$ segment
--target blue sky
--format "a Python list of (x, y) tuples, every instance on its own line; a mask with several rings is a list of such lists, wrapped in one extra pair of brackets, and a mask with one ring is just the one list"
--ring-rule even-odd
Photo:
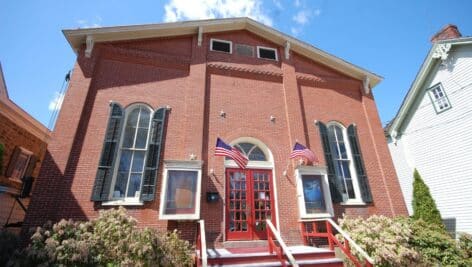
[(3, 0), (0, 6), (0, 59), (11, 99), (44, 124), (48, 123), (66, 73), (73, 67), (75, 56), (62, 34), (61, 29), (155, 23), (169, 21), (218, 17), (249, 16), (321, 49), (382, 76), (384, 80), (373, 90), (383, 124), (393, 118), (431, 45), (429, 40), (431, 36), (448, 23), (456, 24), (464, 36), (472, 36), (472, 1), (435, 1), (381, 1), (377, 0), (367, 1), (301, 0), (292, 1), (274, 0), (218, 0), (114, 1), (108, 0), (54, 1), (50, 0), (36, 1)]

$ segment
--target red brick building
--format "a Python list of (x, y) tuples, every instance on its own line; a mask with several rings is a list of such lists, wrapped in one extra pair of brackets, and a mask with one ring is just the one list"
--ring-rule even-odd
[(32, 186), (30, 177), (37, 178), (39, 174), (41, 163), (45, 153), (50, 132), (48, 129), (17, 105), (9, 98), (7, 88), (3, 74), (2, 69), (0, 64), (0, 144), (3, 148), (3, 156), (0, 165), (0, 228), (4, 228), (19, 233), (25, 214), (25, 210), (28, 206), (30, 197), (26, 194)]
[[(380, 77), (312, 46), (247, 18), (226, 19), (90, 29), (65, 30), (64, 34), (77, 55), (77, 62), (52, 136), (27, 218), (27, 227), (42, 224), (46, 219), (58, 220), (62, 218), (87, 219), (95, 217), (101, 209), (122, 205), (144, 226), (180, 230), (185, 238), (194, 241), (197, 227), (196, 219), (204, 219), (208, 244), (219, 247), (230, 241), (265, 239), (265, 219), (270, 219), (288, 244), (302, 244), (299, 220), (348, 215), (368, 216), (374, 214), (407, 215), (406, 209), (388, 150), (371, 89), (381, 81)], [(215, 144), (218, 137), (250, 157), (247, 169), (240, 169), (232, 159), (214, 156)], [(288, 159), (295, 142), (305, 145), (318, 155), (320, 163), (313, 165)]]

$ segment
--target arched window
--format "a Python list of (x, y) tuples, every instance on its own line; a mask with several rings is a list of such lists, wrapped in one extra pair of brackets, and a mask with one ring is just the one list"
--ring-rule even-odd
[[(240, 151), (251, 161), (268, 161), (267, 157), (261, 148), (256, 145), (252, 143), (246, 142), (242, 142), (234, 145), (234, 147)], [(226, 160), (230, 160), (230, 158), (226, 157)]]
[(347, 141), (344, 127), (337, 124), (330, 124), (328, 127), (328, 136), (332, 153), (336, 176), (340, 183), (341, 184), (343, 197), (345, 200), (357, 198), (355, 187), (353, 179), (355, 179), (355, 173), (351, 172), (352, 157), (347, 146), (348, 141)]
[(321, 122), (317, 122), (320, 132), (327, 169), (329, 186), (333, 202), (337, 203), (341, 202), (355, 204), (372, 203), (372, 197), (368, 180), (360, 148), (359, 140), (357, 134), (357, 126), (353, 123), (346, 128), (338, 122), (330, 122), (326, 125)]
[(140, 189), (144, 171), (144, 165), (146, 156), (151, 118), (151, 109), (144, 105), (140, 104), (129, 107), (126, 111), (127, 114), (126, 121), (118, 158), (119, 162), (115, 177), (116, 177), (112, 193), (112, 199), (133, 198), (139, 198)]
[(111, 108), (103, 146), (91, 199), (95, 201), (104, 201), (108, 205), (132, 205), (154, 200), (160, 155), (165, 128), (166, 108), (160, 108), (155, 111), (145, 104), (134, 104), (124, 109), (117, 103), (111, 103)]

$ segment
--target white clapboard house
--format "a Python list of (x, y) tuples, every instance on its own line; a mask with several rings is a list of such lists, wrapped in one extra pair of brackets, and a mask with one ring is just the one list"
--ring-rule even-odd
[(407, 206), (410, 214), (412, 214), (413, 172), (416, 167), (428, 186), (442, 216), (447, 229), (451, 232), (456, 233), (465, 232), (472, 233), (472, 52), (472, 37), (462, 37), (455, 25), (447, 25), (432, 38), (432, 46), (395, 117), (386, 128), (389, 147)]

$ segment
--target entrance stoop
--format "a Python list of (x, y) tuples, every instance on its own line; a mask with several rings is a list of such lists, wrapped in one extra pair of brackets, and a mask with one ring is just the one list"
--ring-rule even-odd
[[(240, 244), (238, 241), (238, 244), (234, 243), (229, 245), (236, 245), (236, 247), (227, 247), (220, 249), (207, 249), (208, 261), (208, 266), (220, 266), (243, 267), (271, 267), (282, 266), (275, 253), (270, 254), (267, 246), (267, 242), (264, 242), (266, 246), (249, 247), (241, 246), (246, 244)], [(308, 267), (308, 266), (317, 267), (343, 267), (343, 261), (335, 257), (335, 252), (324, 248), (317, 248), (309, 246), (292, 246), (288, 249), (293, 255), (297, 263), (301, 266)], [(290, 266), (290, 262), (286, 262), (286, 266)]]

